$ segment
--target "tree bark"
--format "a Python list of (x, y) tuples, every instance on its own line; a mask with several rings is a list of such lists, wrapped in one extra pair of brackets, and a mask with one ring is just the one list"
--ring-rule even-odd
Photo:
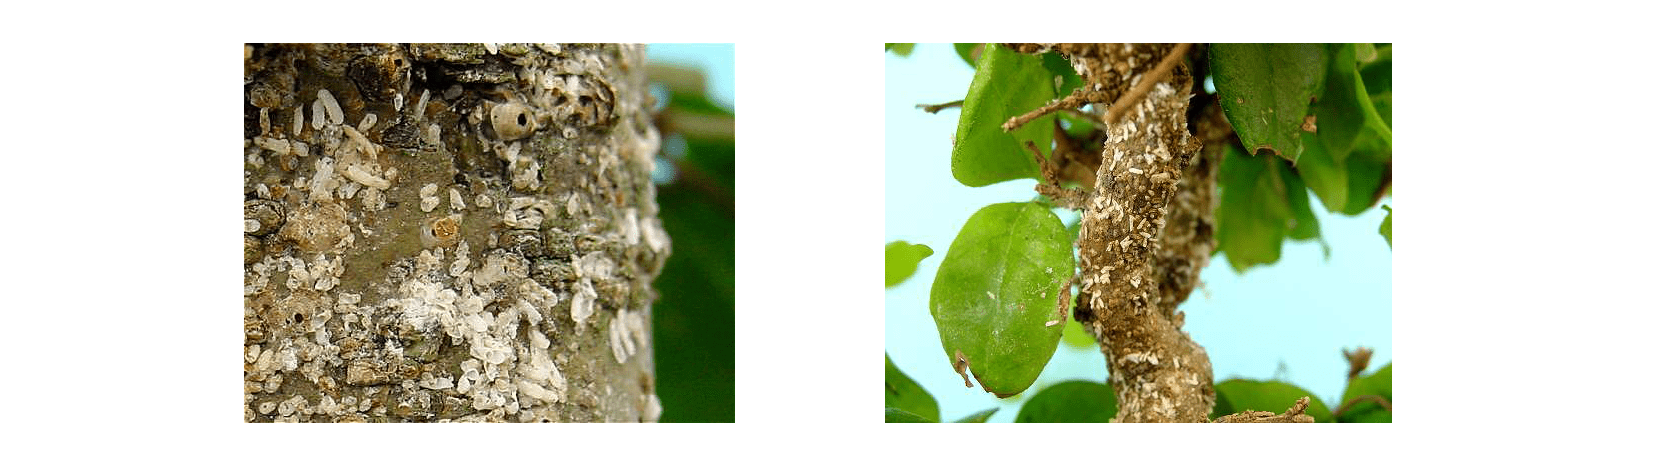
[(1073, 315), (1101, 344), (1119, 409), (1113, 422), (1207, 422), (1215, 401), (1211, 368), (1206, 351), (1181, 330), (1185, 318), (1175, 307), (1192, 291), (1213, 247), (1213, 206), (1219, 160), (1215, 153), (1199, 154), (1203, 144), (1189, 133), (1186, 118), (1193, 78), (1184, 59), (1187, 48), (1168, 44), (1010, 44), (1014, 49), (1031, 54), (1055, 50), (1069, 57), (1085, 83), (1078, 91), (1038, 111), (1051, 111), (1093, 103), (1096, 116), (1107, 122), (1107, 136), (1098, 160), (1083, 160), (1095, 173), (1091, 189), (1061, 189), (1058, 169), (1044, 169), (1049, 181), (1038, 186), (1038, 191), (1056, 198), (1057, 203), (1083, 210), (1078, 241), (1081, 288)]
[(655, 395), (650, 331), (652, 284), (669, 252), (669, 242), (659, 223), (651, 174), (659, 137), (650, 123), (650, 99), (644, 83), (643, 47), (626, 45), (429, 44), (246, 45), (244, 121), (245, 281), (245, 422), (654, 421), (662, 410)]

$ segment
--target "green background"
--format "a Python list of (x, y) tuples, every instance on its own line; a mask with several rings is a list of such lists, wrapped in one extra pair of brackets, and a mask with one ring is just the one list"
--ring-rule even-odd
[[(1238, 12), (1159, 3), (1091, 5), (1092, 13), (1029, 3), (904, 10), (902, 5), (806, 5), (805, 11), (758, 18), (686, 3), (623, 10), (645, 17), (614, 18), (618, 4), (490, 3), (484, 13), (462, 3), (367, 5), (289, 2), (188, 8), (148, 5), (8, 6), (5, 177), (5, 383), (8, 455), (29, 462), (178, 458), (179, 462), (343, 462), (358, 457), (434, 460), (658, 460), (666, 462), (914, 460), (987, 463), (1002, 460), (1113, 460), (1247, 458), (1393, 462), (1426, 458), (1589, 458), (1645, 444), (1652, 326), (1652, 179), (1659, 171), (1649, 140), (1654, 95), (1647, 89), (1646, 12), (1597, 15), (1516, 7), (1503, 10), (1441, 2), (1428, 6), (1320, 3)], [(881, 296), (869, 282), (876, 263), (881, 174), (881, 42), (971, 42), (1019, 37), (1116, 40), (1233, 40), (1237, 42), (1396, 42), (1411, 58), (1397, 63), (1402, 169), (1394, 188), (1413, 212), (1400, 239), (1397, 311), (1398, 357), (1411, 365), (1396, 381), (1407, 409), (1392, 424), (1373, 427), (1111, 427), (1105, 424), (1022, 427), (893, 427), (876, 418), (876, 354), (881, 341)], [(737, 263), (737, 421), (731, 425), (448, 427), (276, 427), (236, 424), (236, 273), (232, 253), (237, 162), (233, 138), (237, 43), (370, 41), (498, 39), (738, 43), (738, 91), (747, 98), (738, 166)], [(1014, 21), (1014, 8), (1035, 10)]]

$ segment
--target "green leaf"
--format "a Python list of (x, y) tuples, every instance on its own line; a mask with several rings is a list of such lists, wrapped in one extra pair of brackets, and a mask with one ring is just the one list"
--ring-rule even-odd
[(956, 52), (964, 61), (969, 67), (975, 67), (975, 57), (974, 50), (984, 44), (978, 43), (955, 43), (954, 48)]
[[(1358, 377), (1350, 382), (1344, 393), (1342, 400), (1344, 404), (1357, 397), (1364, 395), (1372, 395), (1379, 396), (1391, 403), (1392, 382), (1391, 363), (1381, 368), (1371, 375)], [(1391, 411), (1376, 402), (1362, 400), (1348, 407), (1337, 420), (1341, 422), (1378, 422), (1387, 423), (1392, 421)]]
[(1382, 189), (1385, 174), (1389, 167), (1388, 155), (1373, 148), (1357, 148), (1346, 162), (1349, 189), (1347, 205), (1340, 212), (1349, 215), (1358, 215), (1369, 209), (1379, 198), (1378, 191)]
[(1284, 181), (1286, 198), (1293, 216), (1289, 225), (1288, 238), (1300, 240), (1311, 240), (1320, 238), (1320, 230), (1317, 218), (1313, 214), (1308, 197), (1308, 190), (1302, 178), (1286, 164), (1276, 160), (1272, 163), (1277, 167), (1280, 178)]
[(1385, 52), (1388, 48), (1378, 48), (1379, 55), (1378, 59), (1364, 64), (1360, 71), (1363, 81), (1368, 92), (1373, 95), (1390, 92), (1392, 79), (1391, 64), (1391, 54)]
[(1231, 413), (1237, 411), (1232, 408), (1231, 404), (1227, 401), (1226, 397), (1218, 392), (1215, 398), (1216, 402), (1209, 417), (1212, 421), (1217, 418)]
[[(651, 319), (658, 391), (663, 407), (662, 422), (731, 422), (735, 420), (735, 269), (734, 212), (728, 199), (734, 198), (735, 141), (730, 137), (722, 139), (686, 138), (688, 151), (681, 161), (707, 175), (710, 181), (693, 186), (683, 181), (657, 187), (662, 226), (672, 238), (697, 247), (682, 247), (671, 254), (654, 284), (662, 296), (653, 306)], [(732, 114), (697, 94), (674, 92), (668, 104), (675, 109), (694, 109), (698, 112)]]
[(1272, 157), (1246, 155), (1235, 146), (1228, 146), (1219, 174), (1220, 200), (1216, 212), (1216, 228), (1217, 250), (1223, 252), (1235, 271), (1241, 272), (1251, 266), (1276, 262), (1279, 257), (1282, 243), (1287, 232), (1286, 224), (1292, 219), (1289, 202), (1285, 196), (1285, 189), (1276, 169), (1271, 169), (1270, 163), (1280, 163)]
[[(1391, 128), (1375, 107), (1371, 95), (1354, 58), (1355, 46), (1348, 44), (1332, 44), (1330, 49), (1333, 55), (1327, 77), (1326, 89), (1317, 106), (1320, 111), (1316, 112), (1321, 135), (1326, 141), (1327, 147), (1338, 160), (1343, 160), (1353, 145), (1353, 139), (1360, 135), (1379, 137), (1391, 148)], [(1336, 125), (1330, 133), (1326, 131), (1327, 118)], [(1384, 67), (1377, 72), (1391, 73), (1391, 69)], [(1362, 129), (1370, 134), (1362, 134)]]
[(1001, 409), (997, 407), (991, 408), (976, 412), (956, 421), (956, 423), (984, 423), (995, 413)]
[(1040, 175), (1037, 164), (1023, 145), (1023, 141), (1033, 141), (1037, 147), (1046, 151), (1052, 143), (1053, 114), (1029, 122), (1013, 132), (1004, 132), (1001, 126), (1011, 118), (1042, 107), (1055, 97), (1052, 75), (1042, 65), (1042, 57), (1013, 52), (997, 44), (990, 44), (986, 49), (978, 64), (973, 81), (964, 100), (952, 152), (952, 173), (959, 182), (970, 187), (978, 187), (1015, 179), (1035, 178)]
[(1339, 162), (1326, 152), (1326, 144), (1317, 135), (1302, 135), (1305, 149), (1295, 167), (1307, 184), (1307, 188), (1312, 189), (1326, 209), (1332, 213), (1355, 214), (1365, 213), (1377, 196), (1377, 189), (1384, 188), (1384, 176), (1390, 170), (1386, 152), (1370, 146), (1357, 149)]
[(895, 408), (885, 408), (885, 422), (890, 423), (938, 423), (938, 421), (925, 418), (910, 412)]
[(1378, 56), (1375, 44), (1365, 43), (1354, 44), (1355, 52), (1356, 62), (1360, 64), (1368, 63), (1376, 60)]
[(1056, 319), (1058, 297), (1062, 286), (1068, 286), (1074, 267), (1071, 241), (1059, 218), (1050, 210), (1034, 202), (992, 204), (979, 210), (966, 222), (946, 253), (934, 280), (929, 303), (948, 360), (957, 364), (959, 354), (966, 359), (967, 369), (985, 390), (1003, 398), (1022, 392), (1033, 383), (1055, 351), (1063, 326), (1046, 324)]
[(1391, 92), (1375, 93), (1370, 96), (1373, 106), (1384, 125), (1391, 125)]
[[(1302, 137), (1304, 144), (1303, 156), (1298, 160), (1296, 168), (1307, 185), (1319, 198), (1327, 211), (1342, 211), (1346, 206), (1350, 189), (1347, 164), (1337, 160), (1328, 153), (1323, 140), (1313, 133), (1304, 133)], [(1326, 130), (1321, 124), (1320, 131)]]
[[(1056, 96), (1066, 96), (1082, 85), (1082, 81), (1069, 60), (1057, 52), (1052, 51), (1042, 54), (1043, 66), (1054, 76), (1059, 76), (1060, 80), (1055, 88)], [(1057, 82), (1051, 77), (1050, 82)]]
[(1210, 48), (1210, 63), (1215, 85), (1223, 110), (1238, 136), (1252, 154), (1266, 148), (1287, 160), (1296, 161), (1302, 152), (1300, 132), (1312, 98), (1320, 95), (1325, 79), (1328, 54), (1326, 47), (1319, 44), (1213, 44)]
[(1015, 419), (1015, 423), (1107, 423), (1114, 417), (1118, 410), (1114, 393), (1110, 387), (1099, 382), (1076, 380), (1057, 383), (1038, 392), (1024, 404)]
[(897, 408), (935, 422), (939, 421), (939, 407), (934, 397), (921, 386), (896, 367), (889, 356), (886, 360), (885, 389), (885, 407), (892, 408)]
[(918, 264), (921, 260), (930, 256), (934, 253), (932, 249), (925, 245), (919, 244), (910, 244), (905, 241), (895, 241), (886, 245), (885, 260), (886, 287), (892, 287), (903, 282), (913, 275), (917, 268)]
[[(1217, 417), (1249, 410), (1282, 413), (1292, 407), (1298, 399), (1304, 396), (1310, 398), (1310, 405), (1304, 412), (1314, 418), (1317, 423), (1333, 422), (1332, 412), (1321, 400), (1304, 389), (1288, 383), (1277, 381), (1260, 381), (1240, 379), (1231, 379), (1215, 385), (1218, 401)], [(1220, 410), (1222, 396), (1226, 398), (1227, 411)]]
[(1385, 239), (1391, 248), (1392, 229), (1391, 226), (1392, 208), (1388, 205), (1383, 205), (1381, 208), (1388, 212), (1385, 216), (1385, 218), (1380, 227), (1379, 232)]
[(915, 45), (914, 43), (887, 43), (885, 49), (886, 51), (890, 51), (901, 57), (908, 57), (912, 52)]
[(1088, 333), (1080, 323), (1074, 320), (1069, 320), (1064, 326), (1062, 340), (1068, 345), (1076, 348), (1085, 349), (1093, 349), (1097, 347), (1098, 342), (1093, 336)]

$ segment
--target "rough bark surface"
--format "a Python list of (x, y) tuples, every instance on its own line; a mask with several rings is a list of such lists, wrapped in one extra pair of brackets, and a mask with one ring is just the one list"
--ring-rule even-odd
[(659, 221), (650, 174), (659, 139), (650, 121), (641, 46), (518, 44), (318, 44), (245, 46), (245, 158), (244, 419), (249, 422), (654, 421), (661, 412), (654, 390), (649, 328), (652, 284), (670, 250)]
[[(1031, 53), (1055, 50), (1069, 57), (1085, 86), (1057, 103), (1068, 108), (1094, 102), (1097, 116), (1118, 118), (1108, 128), (1091, 190), (1061, 189), (1058, 181), (1038, 186), (1039, 191), (1055, 197), (1058, 203), (1083, 210), (1078, 242), (1081, 290), (1073, 316), (1102, 343), (1119, 409), (1115, 422), (1206, 422), (1216, 398), (1208, 355), (1181, 328), (1184, 318), (1175, 308), (1191, 292), (1213, 246), (1213, 202), (1218, 158), (1197, 155), (1202, 144), (1188, 133), (1186, 116), (1193, 80), (1185, 62), (1156, 73), (1159, 64), (1185, 48), (1162, 44), (1011, 44), (1015, 49)], [(1130, 106), (1108, 109), (1108, 104)], [(1125, 95), (1131, 102), (1118, 102)]]

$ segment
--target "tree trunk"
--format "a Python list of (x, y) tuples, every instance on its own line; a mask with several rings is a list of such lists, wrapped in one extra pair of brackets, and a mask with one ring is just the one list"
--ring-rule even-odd
[(327, 45), (251, 45), (245, 47), (245, 366), (245, 422), (654, 421), (660, 413), (654, 383), (650, 330), (652, 284), (670, 250), (658, 218), (651, 174), (659, 137), (650, 122), (641, 46), (486, 44)]
[[(1025, 116), (1012, 119), (1010, 125), (1055, 109), (1093, 103), (1096, 116), (1106, 122), (1108, 133), (1099, 156), (1081, 156), (1070, 143), (1060, 144), (1037, 189), (1060, 204), (1083, 211), (1077, 245), (1080, 259), (1079, 292), (1073, 316), (1098, 340), (1111, 374), (1110, 380), (1119, 408), (1113, 422), (1206, 422), (1216, 402), (1208, 354), (1181, 329), (1184, 317), (1175, 307), (1191, 292), (1214, 246), (1213, 217), (1218, 151), (1199, 152), (1204, 143), (1188, 133), (1187, 116), (1194, 77), (1184, 60), (1188, 47), (1165, 44), (1009, 44), (1016, 50), (1032, 54), (1055, 50), (1067, 55), (1085, 83), (1073, 94)], [(1063, 189), (1061, 181), (1082, 183), (1087, 189)]]

